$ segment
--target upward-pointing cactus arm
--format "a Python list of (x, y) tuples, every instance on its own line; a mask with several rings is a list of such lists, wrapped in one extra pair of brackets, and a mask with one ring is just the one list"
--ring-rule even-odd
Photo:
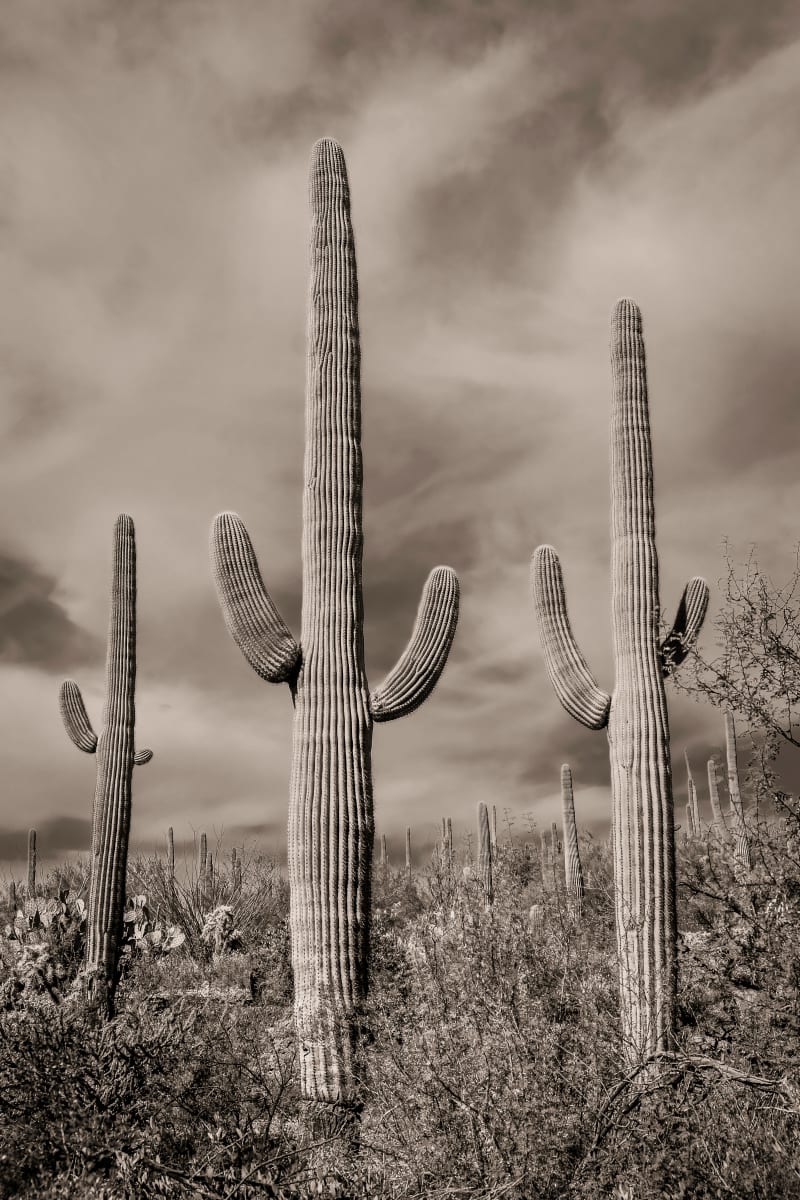
[(706, 614), (709, 598), (709, 590), (705, 580), (700, 577), (694, 577), (687, 583), (680, 601), (673, 626), (662, 642), (660, 648), (662, 675), (667, 678), (685, 658), (697, 639)]
[(531, 577), (538, 626), (546, 663), (555, 692), (566, 711), (581, 723), (591, 729), (600, 729), (607, 726), (611, 697), (598, 686), (574, 637), (569, 623), (563, 579), (560, 562), (554, 549), (548, 545), (538, 546), (532, 558)]
[(237, 514), (227, 512), (217, 515), (212, 526), (211, 543), (212, 568), (222, 611), (229, 632), (247, 660), (259, 676), (270, 682), (289, 682), (297, 672), (301, 651), (273, 602), (263, 582), (254, 550), (245, 526)]
[(150, 762), (153, 757), (153, 751), (147, 747), (134, 754), (134, 758), (133, 760), (135, 765), (144, 765)]
[(459, 609), (459, 583), (456, 574), (449, 568), (440, 566), (433, 570), (425, 584), (414, 628), (409, 643), (395, 666), (383, 682), (372, 694), (370, 700), (371, 713), (375, 722), (386, 722), (408, 714), (420, 706), (433, 690), (444, 668), (455, 634)]
[(77, 748), (87, 753), (95, 753), (98, 740), (90, 722), (79, 687), (73, 680), (67, 680), (62, 685), (60, 691), (60, 708), (63, 721), (68, 735)]

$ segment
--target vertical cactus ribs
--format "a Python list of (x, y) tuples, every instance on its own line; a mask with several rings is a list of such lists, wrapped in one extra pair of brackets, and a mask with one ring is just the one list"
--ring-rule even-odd
[(573, 781), (570, 766), (564, 763), (561, 770), (562, 817), (566, 887), (576, 916), (580, 916), (582, 911), (584, 888), (583, 874), (579, 851), (574, 803)]
[(674, 624), (664, 640), (659, 642), (658, 562), (656, 552), (651, 448), (644, 349), (639, 308), (629, 300), (620, 300), (613, 313), (611, 355), (614, 380), (611, 429), (612, 621), (617, 682), (612, 696), (599, 688), (574, 638), (569, 624), (561, 566), (552, 546), (539, 546), (532, 560), (532, 583), (542, 647), (554, 690), (566, 710), (589, 729), (607, 728), (612, 785), (615, 906), (623, 1045), (626, 1062), (631, 1063), (673, 1044), (677, 982), (674, 823), (667, 712), (663, 681), (685, 657), (698, 634), (707, 607), (708, 589), (703, 579), (693, 578), (684, 591)]
[(288, 841), (292, 950), (295, 984), (295, 1016), (300, 1052), (303, 1097), (321, 1103), (350, 1103), (356, 1091), (351, 1047), (367, 988), (373, 819), (371, 747), (373, 723), (392, 720), (413, 711), (427, 698), (441, 674), (453, 640), (458, 612), (458, 580), (449, 568), (437, 567), (427, 579), (410, 644), (381, 686), (369, 693), (364, 663), (362, 577), (362, 479), (359, 339), (355, 250), (350, 214), (350, 195), (344, 156), (337, 142), (324, 138), (313, 147), (310, 174), (311, 237), (302, 550), (303, 572), (302, 629), (298, 646), (264, 586), (250, 539), (238, 515), (219, 514), (212, 529), (212, 564), (222, 610), (230, 633), (251, 666), (265, 681), (290, 683), (295, 705)]
[(486, 803), (479, 802), (477, 811), (478, 821), (478, 874), (482, 885), (485, 905), (488, 909), (492, 905), (494, 897), (493, 878), (493, 855), (489, 815)]
[(70, 679), (62, 684), (60, 695), (61, 714), (69, 737), (81, 751), (96, 754), (97, 772), (92, 824), (91, 873), (87, 923), (86, 964), (89, 998), (113, 1015), (122, 930), (131, 810), (131, 788), (133, 765), (143, 765), (152, 759), (152, 750), (134, 750), (136, 649), (136, 552), (133, 520), (125, 514), (118, 516), (114, 530), (112, 590), (106, 666), (106, 694), (103, 712), (103, 729), (99, 739), (92, 729), (78, 685)]
[(27, 890), (26, 894), (29, 899), (35, 897), (36, 891), (37, 844), (37, 833), (35, 829), (30, 829), (28, 836), (27, 877)]

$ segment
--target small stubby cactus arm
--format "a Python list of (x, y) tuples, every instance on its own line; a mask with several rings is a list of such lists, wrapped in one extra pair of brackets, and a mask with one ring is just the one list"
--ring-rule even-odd
[(264, 585), (253, 546), (243, 521), (235, 512), (223, 512), (214, 519), (211, 535), (211, 559), (217, 591), (225, 623), (233, 639), (250, 665), (260, 677), (271, 683), (291, 682), (297, 674), (301, 658), (301, 651)]
[(459, 583), (455, 572), (448, 567), (440, 566), (433, 569), (425, 584), (415, 624), (409, 643), (395, 666), (380, 686), (373, 691), (370, 698), (370, 708), (374, 722), (387, 722), (411, 713), (425, 701), (433, 690), (442, 672), (455, 636), (459, 610)]
[[(62, 718), (68, 735), (77, 748), (87, 753), (96, 753), (98, 738), (92, 727), (78, 684), (72, 680), (67, 680), (62, 685), (60, 691), (60, 707)], [(134, 765), (146, 765), (153, 757), (153, 751), (147, 747), (133, 754)]]
[(692, 648), (698, 637), (706, 615), (709, 599), (709, 589), (703, 577), (693, 577), (686, 585), (680, 601), (673, 626), (660, 645), (660, 655), (662, 674), (666, 678), (682, 663)]
[(556, 694), (566, 711), (584, 726), (595, 730), (604, 728), (608, 721), (611, 697), (598, 686), (575, 639), (569, 622), (562, 571), (558, 555), (551, 545), (540, 545), (534, 553), (531, 569), (531, 577), (538, 625), (547, 668)]
[(96, 753), (98, 739), (91, 725), (78, 684), (72, 680), (67, 680), (60, 687), (60, 707), (62, 718), (68, 735), (77, 748), (87, 753)]

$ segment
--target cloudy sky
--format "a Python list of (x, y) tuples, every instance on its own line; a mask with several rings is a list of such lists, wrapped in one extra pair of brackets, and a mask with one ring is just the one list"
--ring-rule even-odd
[[(609, 813), (607, 742), (563, 713), (545, 675), (528, 586), (530, 552), (545, 540), (562, 554), (573, 625), (602, 687), (613, 687), (609, 602), (609, 315), (617, 297), (629, 294), (642, 306), (649, 365), (662, 602), (670, 618), (686, 578), (703, 573), (717, 595), (725, 536), (740, 560), (755, 542), (762, 566), (784, 579), (800, 534), (798, 199), (800, 192), (800, 12), (791, 0), (712, 0), (549, 4), (546, 0), (339, 0), (147, 0), (3, 0), (0, 28), (0, 868), (16, 868), (33, 825), (44, 861), (86, 849), (95, 763), (69, 744), (57, 711), (60, 680), (75, 677), (100, 727), (113, 520), (123, 511), (135, 518), (139, 561), (138, 745), (154, 748), (154, 762), (135, 773), (133, 840), (142, 849), (160, 842), (169, 823), (181, 842), (198, 830), (284, 854), (291, 729), (289, 692), (260, 682), (227, 637), (208, 567), (208, 529), (215, 512), (233, 508), (245, 518), (274, 599), (299, 631), (308, 154), (318, 136), (337, 137), (348, 157), (360, 277), (365, 488), (366, 669), (376, 684), (404, 646), (429, 567), (449, 562), (462, 578), (461, 627), (442, 683), (421, 711), (374, 733), (376, 825), (396, 850), (409, 823), (420, 858), (445, 813), (462, 833), (472, 828), (478, 799), (547, 825), (557, 815), (559, 764), (572, 764), (580, 822), (602, 830)], [(701, 778), (708, 753), (722, 744), (719, 715), (670, 693), (675, 762), (687, 746)], [(676, 801), (684, 800), (684, 771), (676, 768)]]

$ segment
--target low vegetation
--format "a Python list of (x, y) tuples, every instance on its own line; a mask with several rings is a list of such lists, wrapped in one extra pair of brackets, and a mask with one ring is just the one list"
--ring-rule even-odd
[(82, 1001), (79, 976), (85, 932), (85, 874), (76, 863), (51, 876), (35, 900), (17, 894), (17, 912), (6, 909), (2, 954), (0, 1188), (6, 1197), (307, 1197), (622, 1198), (777, 1196), (800, 1195), (800, 812), (785, 800), (780, 817), (751, 827), (755, 869), (743, 879), (727, 841), (712, 832), (679, 843), (680, 952), (679, 1049), (655, 1075), (621, 1068), (610, 849), (584, 834), (580, 842), (586, 888), (580, 917), (566, 890), (561, 867), (541, 858), (538, 836), (506, 831), (493, 855), (493, 903), (487, 906), (481, 875), (457, 854), (437, 853), (422, 872), (376, 868), (372, 983), (363, 1020), (363, 1104), (359, 1133), (333, 1127), (312, 1139), (298, 1080), (288, 930), (288, 889), (279, 871), (266, 859), (245, 860), (239, 877), (216, 868), (213, 881), (174, 882), (159, 858), (131, 862), (123, 967), (116, 1018), (105, 1022)]

